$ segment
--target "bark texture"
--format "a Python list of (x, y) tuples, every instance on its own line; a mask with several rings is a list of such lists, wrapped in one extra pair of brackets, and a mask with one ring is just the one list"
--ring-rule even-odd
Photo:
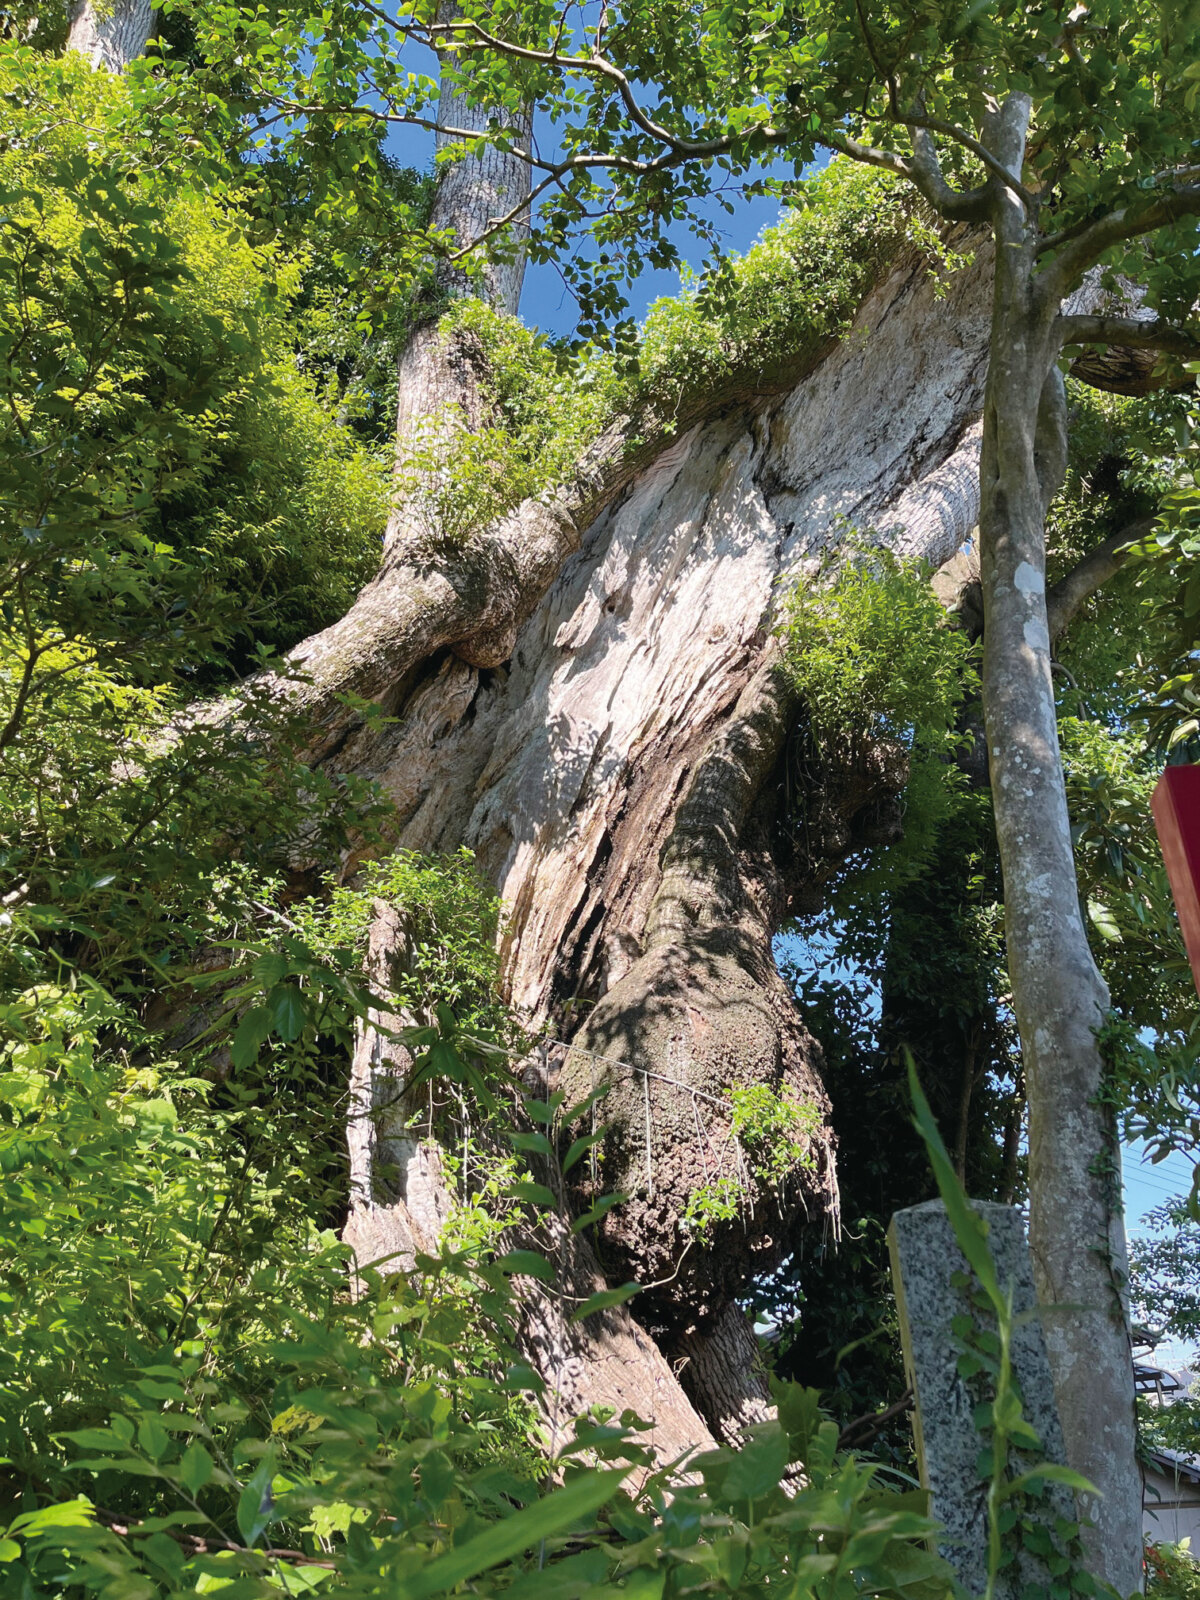
[[(1088, 1549), (1094, 1569), (1125, 1594), (1141, 1585), (1141, 1483), (1135, 1461), (1133, 1380), (1125, 1294), (1126, 1256), (1119, 1204), (1119, 1156), (1110, 1114), (1098, 1104), (1104, 1067), (1095, 1035), (1109, 1008), (1109, 994), (1092, 957), (1080, 911), (1057, 732), (1045, 576), (1045, 514), (1066, 465), (1066, 408), (1054, 327), (1060, 308), (1035, 276), (1031, 231), (1012, 190), (994, 181), (992, 202), (997, 242), (990, 363), (982, 440), (980, 546), (985, 616), (983, 690), (995, 819), (1004, 877), (1009, 974), (1020, 1033), (1029, 1107), (1030, 1244), (1069, 1461), (1102, 1492)], [(990, 148), (1014, 175), (1021, 172), (1029, 104), (1014, 94), (991, 129)]]
[[(574, 1420), (596, 1406), (615, 1407), (618, 1415), (628, 1409), (655, 1424), (643, 1438), (665, 1463), (715, 1442), (703, 1421), (688, 1401), (662, 1352), (623, 1306), (600, 1311), (578, 1323), (571, 1319), (579, 1304), (608, 1285), (587, 1239), (572, 1236), (564, 1207), (532, 1236), (516, 1239), (516, 1245), (536, 1247), (557, 1263), (559, 1278), (553, 1289), (529, 1282), (519, 1297), (519, 1338), (527, 1358), (548, 1384), (543, 1409), (551, 1451), (569, 1441)], [(350, 1213), (343, 1235), (362, 1271), (411, 1272), (421, 1255), (435, 1256), (455, 1201), (442, 1162), (441, 1126), (434, 1118), (433, 1099), (405, 1092), (413, 1064), (408, 1052), (392, 1035), (419, 1019), (386, 1012), (372, 1016), (360, 1031), (351, 1068), (348, 1143), (350, 1162)], [(388, 990), (407, 963), (408, 933), (404, 917), (382, 901), (374, 906), (367, 963), (368, 975), (378, 990)]]
[(78, 50), (89, 56), (93, 65), (117, 72), (122, 71), (143, 52), (153, 27), (153, 0), (110, 0), (100, 5), (94, 0), (84, 0), (72, 12), (67, 39), (67, 48)]
[[(977, 514), (969, 490), (987, 335), (986, 274), (964, 272), (949, 289), (961, 344), (928, 343), (920, 331), (940, 310), (924, 267), (914, 260), (900, 265), (866, 302), (853, 332), (782, 395), (726, 394), (668, 442), (631, 459), (616, 428), (554, 504), (527, 505), (445, 564), (391, 561), (345, 621), (296, 652), (312, 679), (297, 692), (312, 716), (314, 757), (379, 782), (393, 803), (396, 845), (431, 852), (468, 844), (510, 908), (502, 956), (510, 1000), (524, 1017), (570, 1042), (561, 1079), (570, 1092), (612, 1079), (602, 1114), (611, 1127), (600, 1187), (632, 1194), (603, 1228), (597, 1247), (609, 1282), (632, 1276), (651, 1287), (604, 1329), (606, 1343), (665, 1354), (711, 1431), (728, 1438), (764, 1412), (765, 1390), (736, 1298), (750, 1277), (795, 1246), (801, 1227), (836, 1225), (836, 1187), (817, 1049), (773, 963), (770, 940), (795, 896), (807, 896), (853, 847), (897, 827), (894, 797), (905, 775), (895, 752), (876, 752), (857, 772), (837, 775), (816, 813), (791, 826), (789, 766), (798, 707), (775, 662), (769, 627), (782, 592), (811, 573), (851, 522), (938, 563), (960, 546)], [(789, 1089), (819, 1110), (808, 1159), (777, 1189), (747, 1174), (753, 1206), (703, 1240), (687, 1236), (678, 1219), (690, 1193), (746, 1159), (732, 1143), (726, 1088), (756, 1083)], [(595, 1352), (561, 1361), (564, 1408), (600, 1391), (627, 1367)], [(383, 731), (363, 727), (335, 694), (349, 687), (384, 704), (397, 720)], [(542, 1373), (556, 1383), (558, 1335), (543, 1342)]]

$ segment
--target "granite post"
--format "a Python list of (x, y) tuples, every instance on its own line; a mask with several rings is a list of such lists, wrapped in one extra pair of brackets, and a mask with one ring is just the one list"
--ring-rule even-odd
[[(946, 1527), (938, 1546), (971, 1594), (983, 1594), (987, 1581), (987, 1479), (981, 1475), (980, 1457), (985, 1441), (976, 1428), (973, 1409), (982, 1395), (958, 1373), (958, 1361), (964, 1342), (951, 1326), (956, 1316), (973, 1315), (978, 1327), (981, 1313), (972, 1308), (967, 1290), (953, 1286), (955, 1275), (970, 1273), (940, 1199), (895, 1213), (888, 1234), (906, 1370), (914, 1396), (914, 1428), (921, 1482), (931, 1495), (931, 1514)], [(1042, 1440), (1041, 1459), (1063, 1464), (1065, 1453), (1041, 1322), (1039, 1318), (1023, 1217), (1017, 1208), (991, 1203), (971, 1202), (988, 1227), (988, 1242), (1002, 1291), (1012, 1287), (1016, 1326), (1011, 1338), (1011, 1364), (1023, 1403), (1023, 1415)], [(1039, 1560), (1024, 1552), (1002, 1573), (995, 1600), (1017, 1600), (1025, 1583), (1048, 1581)], [(1052, 1517), (1073, 1519), (1076, 1514), (1072, 1493), (1056, 1484), (1044, 1503)]]

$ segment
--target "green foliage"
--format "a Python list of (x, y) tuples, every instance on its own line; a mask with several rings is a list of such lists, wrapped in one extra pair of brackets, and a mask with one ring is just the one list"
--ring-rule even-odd
[(449, 405), (425, 420), (401, 463), (396, 492), (419, 512), (438, 544), (454, 547), (528, 498), (564, 481), (612, 416), (614, 378), (610, 362), (565, 366), (562, 354), (517, 319), (492, 311), (477, 299), (457, 300), (438, 322), (442, 347), (453, 346), (483, 372), (479, 386), (484, 412), (479, 426), (470, 429), (459, 407)]
[[(1041, 224), (1069, 242), (1092, 217), (1123, 204), (1138, 208), (1163, 191), (1167, 174), (1194, 162), (1195, 20), (1190, 10), (1104, 0), (1066, 45), (1057, 14), (1015, 3), (967, 13), (923, 0), (892, 0), (867, 14), (847, 0), (820, 0), (802, 8), (758, 0), (734, 10), (669, 3), (610, 6), (600, 39), (586, 26), (566, 27), (544, 6), (514, 3), (498, 14), (488, 0), (466, 0), (455, 45), (442, 53), (441, 70), (459, 92), (487, 106), (490, 120), (477, 143), (506, 148), (514, 119), (531, 101), (552, 127), (563, 164), (546, 178), (527, 248), (535, 261), (555, 260), (581, 302), (580, 335), (629, 341), (632, 330), (622, 318), (627, 280), (643, 267), (668, 268), (680, 260), (673, 224), (683, 223), (718, 255), (720, 232), (698, 197), (766, 191), (793, 195), (817, 153), (858, 139), (872, 150), (912, 157), (911, 107), (949, 132), (942, 141), (948, 171), (970, 185), (982, 174), (969, 141), (993, 103), (1016, 90), (1030, 95), (1032, 119), (1030, 186), (1043, 190)], [(340, 0), (300, 31), (282, 3), (264, 4), (231, 27), (227, 8), (204, 0), (173, 0), (167, 10), (192, 17), (205, 71), (164, 71), (159, 92), (174, 122), (211, 147), (329, 161), (335, 134), (345, 145), (337, 169), (361, 189), (384, 121), (429, 119), (438, 94), (419, 49), (430, 42), (436, 12), (420, 9), (402, 22), (360, 0)], [(1151, 305), (1186, 315), (1197, 295), (1194, 222), (1187, 216), (1160, 230), (1158, 244), (1132, 243), (1111, 252), (1109, 265), (1148, 285)], [(212, 117), (236, 83), (242, 119)]]
[(939, 832), (964, 803), (962, 775), (952, 759), (964, 739), (955, 727), (961, 709), (979, 693), (973, 648), (965, 634), (948, 620), (919, 564), (898, 562), (888, 551), (859, 543), (828, 575), (798, 585), (788, 597), (779, 626), (784, 668), (803, 697), (808, 733), (821, 788), (836, 796), (839, 784), (853, 784), (856, 775), (881, 748), (903, 753), (907, 763), (904, 838), (873, 856), (864, 875), (857, 861), (841, 874), (845, 893), (866, 904), (916, 874), (936, 849)]
[(1182, 1198), (1153, 1211), (1148, 1218), (1161, 1232), (1136, 1234), (1130, 1241), (1131, 1291), (1135, 1300), (1139, 1324), (1174, 1340), (1200, 1347), (1200, 1229), (1191, 1206)]
[(272, 247), (251, 246), (240, 214), (200, 188), (180, 187), (154, 166), (143, 166), (121, 131), (124, 88), (73, 54), (60, 63), (18, 49), (0, 63), (3, 215), (0, 225), (0, 383), (5, 397), (0, 478), (0, 557), (10, 649), (33, 659), (27, 700), (38, 697), (38, 652), (77, 639), (83, 625), (101, 661), (151, 680), (180, 672), (182, 646), (211, 667), (226, 661), (235, 639), (244, 661), (249, 621), (260, 638), (281, 646), (339, 614), (373, 564), (387, 504), (383, 468), (342, 430), (295, 367), (287, 312), (301, 269)]
[(726, 1174), (691, 1191), (681, 1219), (682, 1226), (702, 1240), (706, 1240), (715, 1225), (735, 1220), (741, 1215), (746, 1199), (745, 1185), (736, 1175)]
[(719, 273), (685, 283), (681, 294), (654, 302), (634, 344), (618, 360), (598, 347), (574, 354), (470, 297), (456, 300), (439, 321), (440, 340), (481, 372), (482, 420), (473, 429), (453, 404), (426, 420), (402, 465), (398, 490), (420, 513), (438, 543), (453, 546), (530, 498), (566, 481), (606, 426), (623, 416), (637, 419), (642, 430), (671, 430), (696, 402), (732, 385), (769, 386), (784, 372), (797, 372), (846, 330), (881, 265), (917, 226), (888, 175), (837, 162), (809, 183), (802, 201), (743, 256), (726, 259)]
[(780, 1093), (766, 1083), (731, 1087), (725, 1091), (731, 1107), (731, 1132), (737, 1154), (737, 1171), (718, 1174), (714, 1180), (692, 1189), (681, 1220), (682, 1226), (704, 1242), (716, 1224), (734, 1221), (751, 1202), (747, 1168), (758, 1181), (779, 1188), (800, 1171), (815, 1167), (810, 1138), (821, 1127), (821, 1110), (785, 1085)]
[(353, 887), (333, 886), (327, 895), (296, 904), (289, 914), (313, 948), (330, 958), (343, 949), (365, 954), (375, 902), (380, 902), (400, 913), (403, 949), (392, 973), (392, 992), (400, 1008), (427, 1022), (438, 1005), (449, 1006), (466, 1029), (503, 1031), (508, 1017), (498, 997), (501, 903), (492, 888), (481, 880), (470, 851), (464, 848), (450, 856), (426, 857), (405, 849), (364, 865)]
[(1176, 1545), (1147, 1542), (1145, 1553), (1147, 1576), (1146, 1594), (1158, 1600), (1197, 1600), (1200, 1595), (1200, 1564), (1190, 1552), (1190, 1541), (1185, 1539)]
[(740, 380), (767, 384), (780, 373), (815, 358), (828, 343), (845, 333), (881, 266), (908, 237), (911, 226), (899, 187), (885, 174), (836, 161), (809, 181), (795, 205), (743, 256), (723, 259), (718, 270), (699, 280), (686, 278), (682, 294), (654, 302), (643, 325), (638, 353), (640, 392), (666, 409), (681, 409), (698, 393)]
[(816, 1164), (810, 1148), (811, 1136), (821, 1127), (821, 1113), (817, 1105), (805, 1101), (786, 1085), (778, 1095), (767, 1083), (730, 1088), (727, 1093), (732, 1105), (732, 1126), (734, 1137), (745, 1145), (755, 1175), (769, 1183), (780, 1184), (799, 1168), (811, 1168)]
[[(1176, 453), (1160, 503), (1160, 516), (1153, 530), (1139, 544), (1134, 554), (1158, 583), (1146, 582), (1148, 622), (1152, 629), (1153, 658), (1160, 678), (1148, 716), (1151, 744), (1159, 756), (1180, 755), (1193, 762), (1200, 751), (1200, 691), (1195, 665), (1200, 648), (1200, 518), (1200, 415), (1195, 411), (1194, 392), (1186, 397), (1187, 409), (1171, 408), (1164, 420), (1172, 429)], [(1200, 363), (1190, 363), (1188, 371), (1200, 373)]]
[(1124, 1057), (1129, 1072), (1117, 1068), (1123, 1086), (1116, 1104), (1139, 1120), (1164, 1118), (1168, 1124), (1179, 1109), (1170, 1097), (1190, 1092), (1183, 1086), (1194, 1081), (1200, 1037), (1194, 986), (1149, 806), (1150, 795), (1161, 769), (1139, 735), (1068, 715), (1060, 719), (1060, 735), (1081, 896), (1086, 906), (1094, 950), (1130, 1039), (1153, 1029), (1155, 1066), (1148, 1074), (1141, 1063), (1142, 1043)]
[(780, 629), (788, 670), (805, 700), (818, 743), (863, 745), (889, 738), (914, 748), (946, 750), (957, 707), (976, 684), (970, 665), (971, 648), (963, 632), (947, 624), (945, 614), (930, 588), (926, 571), (915, 565), (900, 563), (887, 550), (863, 547), (857, 557), (840, 564), (830, 580), (801, 584), (791, 594)]

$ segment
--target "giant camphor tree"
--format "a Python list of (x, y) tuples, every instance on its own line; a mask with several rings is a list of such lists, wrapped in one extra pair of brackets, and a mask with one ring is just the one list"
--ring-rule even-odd
[[(984, 610), (982, 696), (1006, 909), (1009, 969), (1029, 1099), (1031, 1238), (1070, 1459), (1104, 1494), (1092, 1548), (1097, 1570), (1128, 1591), (1140, 1578), (1140, 1521), (1119, 1224), (1097, 1033), (1109, 1003), (1081, 922), (1056, 730), (1043, 527), (1067, 460), (1063, 361), (1103, 386), (1140, 392), (1175, 377), (1158, 359), (1196, 356), (1196, 16), (1186, 7), (743, 6), (434, 6), (400, 11), (349, 3), (316, 13), (188, 6), (207, 74), (233, 85), (227, 136), (328, 150), (341, 171), (366, 173), (381, 124), (436, 128), (443, 163), (428, 237), (440, 261), (399, 365), (400, 488), (379, 571), (346, 617), (292, 652), (303, 681), (281, 686), (309, 727), (308, 759), (331, 772), (374, 778), (391, 802), (393, 843), (429, 852), (468, 844), (510, 907), (503, 948), (507, 992), (521, 1016), (568, 1041), (560, 1079), (572, 1100), (611, 1076), (605, 1182), (632, 1195), (598, 1229), (605, 1275), (649, 1282), (638, 1312), (658, 1347), (621, 1307), (577, 1329), (545, 1319), (529, 1336), (564, 1411), (590, 1401), (646, 1406), (669, 1447), (739, 1430), (765, 1403), (737, 1294), (787, 1250), (802, 1211), (837, 1213), (833, 1155), (818, 1126), (780, 1184), (749, 1174), (754, 1217), (681, 1250), (679, 1219), (731, 1121), (725, 1090), (760, 1085), (822, 1108), (818, 1052), (774, 965), (769, 943), (788, 906), (857, 844), (895, 828), (887, 806), (903, 783), (903, 751), (883, 740), (825, 779), (802, 848), (778, 826), (799, 702), (771, 630), (781, 593), (855, 526), (939, 566), (978, 528)], [(755, 303), (753, 275), (705, 300), (710, 342), (651, 358), (575, 436), (487, 496), (465, 515), (456, 472), (503, 410), (488, 322), (459, 311), (435, 327), (434, 312), (468, 292), (515, 311), (522, 252), (570, 261), (590, 332), (618, 309), (623, 272), (672, 259), (665, 230), (720, 179), (757, 181), (760, 162), (785, 161), (797, 177), (822, 149), (889, 174), (912, 190), (915, 216), (878, 187), (860, 190), (840, 252), (812, 224)], [(363, 1149), (355, 1228), (365, 1249), (421, 1243), (437, 1225), (437, 1172), (413, 1145), (411, 1199), (377, 1185)], [(930, 212), (948, 244), (975, 257), (939, 294), (927, 258)], [(1086, 559), (1064, 594), (1077, 600), (1113, 569), (1110, 549)], [(393, 1046), (364, 1035), (357, 1080), (393, 1071)], [(376, 960), (403, 959), (403, 934), (381, 913)], [(166, 68), (167, 103), (187, 117), (189, 77)], [(409, 67), (409, 48), (438, 54), (441, 86)], [(597, 250), (571, 257), (572, 236), (591, 231)], [(590, 1285), (601, 1273), (591, 1256), (571, 1268)], [(461, 275), (490, 248), (482, 276)]]

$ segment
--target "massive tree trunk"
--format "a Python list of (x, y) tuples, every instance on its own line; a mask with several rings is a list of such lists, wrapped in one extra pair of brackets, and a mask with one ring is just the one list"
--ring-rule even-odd
[[(1030, 1241), (1068, 1458), (1103, 1494), (1089, 1548), (1094, 1568), (1125, 1594), (1141, 1586), (1141, 1486), (1136, 1467), (1133, 1382), (1125, 1293), (1125, 1248), (1119, 1201), (1119, 1154), (1111, 1113), (1100, 1101), (1104, 1070), (1096, 1033), (1109, 1008), (1108, 991), (1092, 957), (1081, 915), (1058, 741), (1045, 584), (1045, 515), (1066, 467), (1066, 409), (1054, 325), (1060, 311), (1034, 273), (1033, 235), (1016, 196), (994, 180), (993, 209), (997, 242), (991, 348), (982, 448), (980, 537), (985, 618), (983, 692), (995, 818), (1004, 877), (1009, 971), (1029, 1097)], [(1028, 105), (1013, 95), (993, 129), (994, 151), (1013, 174), (1022, 172)]]
[[(773, 965), (769, 940), (786, 910), (858, 842), (886, 833), (903, 763), (885, 748), (852, 773), (828, 774), (802, 833), (787, 827), (788, 739), (798, 710), (775, 661), (769, 626), (782, 588), (807, 576), (847, 523), (878, 529), (897, 552), (947, 560), (979, 517), (985, 611), (985, 708), (1008, 916), (1010, 969), (1029, 1088), (1033, 1249), (1069, 1454), (1106, 1495), (1094, 1544), (1097, 1568), (1126, 1592), (1140, 1583), (1140, 1543), (1117, 1179), (1095, 1163), (1115, 1142), (1096, 1099), (1102, 1072), (1094, 1031), (1109, 1002), (1079, 916), (1056, 733), (1044, 575), (1044, 515), (1064, 464), (1065, 424), (1050, 305), (1033, 280), (1032, 234), (1011, 193), (993, 180), (992, 222), (999, 244), (990, 333), (985, 306), (991, 251), (953, 281), (949, 305), (936, 303), (922, 262), (900, 264), (867, 301), (853, 333), (810, 372), (775, 375), (777, 394), (764, 394), (754, 373), (674, 418), (617, 422), (556, 498), (524, 507), (456, 552), (430, 557), (420, 514), (403, 500), (388, 530), (383, 567), (344, 620), (293, 652), (309, 681), (282, 688), (309, 722), (312, 760), (378, 780), (392, 801), (395, 844), (429, 851), (469, 844), (510, 907), (503, 961), (513, 1007), (568, 1041), (562, 1080), (572, 1090), (610, 1080), (607, 1187), (618, 1181), (632, 1196), (599, 1230), (604, 1269), (651, 1283), (642, 1303), (656, 1344), (622, 1307), (574, 1329), (559, 1302), (530, 1300), (528, 1343), (552, 1390), (553, 1421), (587, 1404), (630, 1405), (659, 1419), (664, 1455), (737, 1433), (765, 1404), (738, 1295), (753, 1274), (781, 1258), (805, 1221), (836, 1225), (837, 1193), (830, 1137), (817, 1125), (808, 1159), (775, 1188), (758, 1181), (732, 1139), (726, 1089), (763, 1083), (826, 1109), (818, 1050)], [(364, 1030), (352, 1085), (363, 1120), (351, 1135), (355, 1188), (349, 1232), (361, 1254), (412, 1253), (432, 1242), (446, 1201), (435, 1150), (365, 1115), (405, 1070), (378, 1029)], [(414, 331), (400, 369), (399, 451), (424, 427), (470, 427), (479, 421), (480, 390), (470, 348), (442, 349), (431, 317)], [(493, 153), (446, 169), (432, 222), (464, 239), (519, 208), (528, 175), (518, 156)], [(118, 70), (145, 46), (153, 7), (121, 0), (99, 11), (87, 0), (73, 13), (69, 45)], [(730, 1170), (741, 1178), (744, 1212), (703, 1240), (683, 1237), (679, 1216), (690, 1195)], [(596, 1255), (561, 1232), (555, 1241), (572, 1292), (604, 1280)], [(519, 249), (482, 281), (497, 308), (515, 310), (522, 275)], [(995, 149), (1018, 177), (1025, 147), (1019, 97), (1010, 99)], [(488, 113), (446, 87), (442, 122), (481, 128)], [(381, 907), (371, 959), (386, 966), (396, 933)], [(377, 701), (396, 722), (365, 723), (349, 695)], [(466, 281), (451, 267), (440, 272), (434, 298), (464, 292)], [(990, 344), (979, 493), (974, 477)], [(670, 1355), (705, 1421), (679, 1390)]]
[(83, 0), (72, 9), (66, 48), (78, 50), (89, 56), (93, 64), (119, 73), (143, 52), (152, 29), (154, 8), (152, 0), (110, 0), (105, 4), (97, 4), (95, 0)]
[[(961, 275), (949, 290), (962, 345), (929, 349), (920, 331), (940, 311), (925, 264), (913, 257), (870, 296), (851, 335), (780, 394), (754, 394), (752, 380), (698, 404), (675, 438), (653, 437), (631, 459), (618, 426), (553, 503), (528, 505), (450, 558), (422, 561), (400, 545), (346, 619), (295, 652), (311, 678), (295, 692), (311, 723), (313, 758), (378, 782), (392, 802), (395, 844), (428, 852), (468, 845), (510, 908), (502, 947), (508, 996), (521, 1016), (567, 1042), (560, 1079), (570, 1095), (611, 1079), (602, 1187), (631, 1194), (602, 1227), (597, 1248), (609, 1280), (658, 1284), (620, 1313), (565, 1362), (542, 1355), (547, 1380), (575, 1373), (563, 1409), (585, 1397), (628, 1405), (605, 1386), (627, 1370), (612, 1341), (668, 1359), (712, 1432), (730, 1438), (764, 1410), (765, 1390), (737, 1298), (751, 1278), (796, 1246), (803, 1226), (836, 1227), (836, 1187), (818, 1050), (773, 963), (770, 940), (797, 895), (807, 898), (852, 848), (895, 831), (904, 763), (897, 750), (874, 751), (855, 772), (829, 773), (800, 826), (788, 825), (789, 743), (800, 711), (777, 665), (769, 627), (782, 591), (811, 573), (849, 525), (880, 530), (895, 548), (943, 561), (971, 529), (988, 315), (980, 271)], [(757, 1083), (791, 1091), (819, 1111), (808, 1157), (778, 1189), (757, 1178), (733, 1142), (727, 1089)], [(679, 1223), (690, 1193), (724, 1175), (741, 1177), (743, 1214), (697, 1239)], [(380, 732), (337, 697), (344, 688), (379, 701), (397, 720)], [(655, 1406), (685, 1414), (664, 1382)]]

